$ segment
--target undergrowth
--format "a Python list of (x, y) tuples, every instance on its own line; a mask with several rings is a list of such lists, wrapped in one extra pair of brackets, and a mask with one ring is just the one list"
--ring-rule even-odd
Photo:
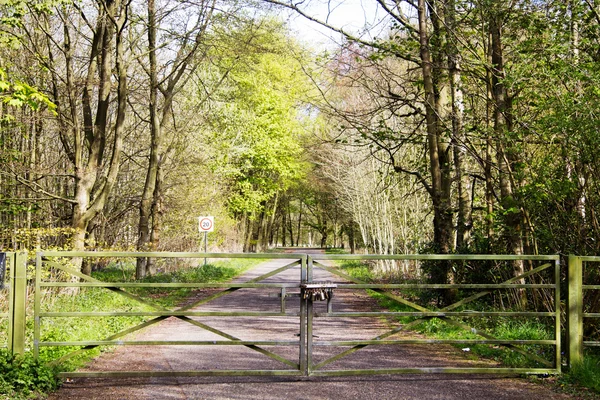
[(561, 385), (570, 385), (574, 384), (588, 389), (596, 393), (600, 394), (600, 351), (590, 351), (585, 354), (581, 363), (574, 366), (560, 377), (559, 381)]
[(31, 354), (20, 355), (12, 356), (7, 349), (0, 349), (0, 399), (24, 399), (36, 397), (40, 394), (55, 390), (58, 386), (58, 382), (56, 378), (56, 371), (39, 360), (35, 360)]

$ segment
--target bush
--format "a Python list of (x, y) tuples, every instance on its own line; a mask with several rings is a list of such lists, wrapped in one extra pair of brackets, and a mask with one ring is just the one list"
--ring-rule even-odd
[(21, 399), (29, 398), (36, 393), (42, 393), (51, 391), (56, 389), (58, 385), (58, 381), (55, 371), (34, 358), (31, 354), (19, 355), (13, 356), (5, 349), (0, 349), (0, 398)]

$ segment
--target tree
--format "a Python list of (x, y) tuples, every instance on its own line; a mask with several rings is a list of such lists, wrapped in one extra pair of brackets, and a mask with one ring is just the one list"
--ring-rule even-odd
[[(161, 10), (157, 10), (155, 0), (148, 0), (147, 7), (148, 62), (142, 66), (149, 78), (149, 100), (148, 104), (150, 136), (150, 151), (146, 176), (139, 207), (139, 216), (137, 250), (150, 250), (158, 245), (161, 221), (161, 199), (163, 195), (163, 173), (160, 166), (168, 155), (170, 148), (163, 145), (165, 132), (172, 119), (174, 97), (189, 80), (201, 60), (197, 60), (197, 54), (205, 49), (204, 37), (212, 23), (213, 15), (216, 11), (214, 2), (198, 6), (183, 2), (179, 7), (174, 7), (170, 4), (165, 4)], [(189, 14), (184, 18), (190, 18), (190, 14), (195, 14), (195, 23), (183, 33), (168, 26), (161, 26), (175, 17), (183, 18), (183, 14)], [(137, 258), (136, 276), (139, 280), (147, 274), (155, 274), (154, 259)], [(158, 66), (159, 50), (168, 45), (169, 51), (176, 54), (173, 59), (163, 55), (160, 59), (164, 60), (163, 65)], [(161, 42), (158, 43), (159, 27)], [(177, 33), (169, 35), (169, 31)], [(160, 92), (162, 99), (158, 100)]]
[[(57, 5), (51, 15), (49, 7), (41, 12), (39, 3), (26, 3), (29, 12), (23, 22), (14, 33), (24, 48), (50, 76), (50, 100), (56, 105), (56, 122), (45, 127), (54, 131), (71, 166), (69, 173), (73, 183), (73, 195), (64, 195), (47, 189), (36, 180), (32, 180), (22, 175), (17, 179), (33, 191), (72, 205), (71, 224), (73, 231), (73, 249), (84, 250), (87, 230), (90, 223), (103, 209), (118, 176), (126, 117), (128, 89), (124, 37), (128, 27), (129, 3), (118, 1), (100, 1), (72, 5)], [(83, 42), (83, 31), (90, 34), (89, 42)], [(72, 19), (73, 15), (79, 15), (79, 20)], [(78, 22), (84, 26), (80, 32)]]
[(231, 214), (244, 224), (244, 251), (257, 250), (270, 235), (269, 229), (273, 228), (272, 217), (276, 214), (279, 203), (279, 197), (303, 175), (305, 169), (301, 157), (302, 152), (303, 122), (298, 105), (305, 86), (299, 65), (289, 49), (298, 50), (297, 46), (282, 34), (281, 27), (268, 20), (263, 22), (263, 26), (240, 32), (237, 40), (252, 39), (251, 45), (254, 52), (237, 54), (234, 66), (228, 69), (227, 82), (207, 105), (213, 112), (210, 118), (213, 142), (218, 144), (214, 167), (229, 183), (227, 206)]
[[(385, 162), (380, 166), (383, 173), (387, 167), (410, 177), (428, 193), (432, 212), (433, 251), (445, 253), (456, 251), (493, 252), (517, 254), (538, 252), (540, 235), (544, 230), (533, 221), (550, 215), (540, 207), (541, 195), (534, 192), (546, 182), (558, 183), (547, 175), (556, 176), (559, 171), (568, 178), (553, 197), (546, 188), (542, 197), (565, 208), (563, 194), (570, 192), (579, 200), (570, 207), (580, 226), (587, 226), (594, 209), (590, 202), (592, 168), (564, 148), (560, 152), (565, 160), (554, 169), (547, 164), (552, 158), (550, 150), (558, 137), (580, 154), (586, 154), (584, 148), (597, 140), (579, 136), (588, 124), (578, 119), (581, 114), (590, 122), (596, 118), (570, 104), (596, 104), (585, 89), (592, 88), (595, 74), (585, 63), (597, 57), (591, 50), (598, 39), (597, 24), (578, 24), (583, 19), (598, 21), (597, 9), (590, 3), (546, 4), (543, 12), (539, 3), (524, 1), (514, 3), (445, 1), (441, 0), (396, 3), (377, 1), (388, 28), (374, 40), (328, 24), (326, 18), (319, 20), (301, 3), (265, 0), (269, 3), (290, 9), (343, 35), (348, 40), (329, 62), (333, 82), (325, 89), (319, 111), (340, 128), (331, 135), (341, 146), (370, 148), (370, 156)], [(434, 274), (434, 281), (445, 282), (454, 278), (448, 264)], [(521, 275), (527, 266), (522, 263), (516, 263), (502, 273)], [(421, 155), (414, 158), (402, 157), (408, 148)], [(566, 121), (576, 121), (582, 129), (575, 129)], [(583, 228), (579, 237), (587, 237)]]

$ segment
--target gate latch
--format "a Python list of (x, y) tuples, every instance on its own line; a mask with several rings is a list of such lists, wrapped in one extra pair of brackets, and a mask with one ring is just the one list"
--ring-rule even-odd
[(333, 289), (337, 288), (337, 284), (332, 283), (328, 282), (315, 282), (311, 283), (305, 283), (300, 285), (301, 291), (301, 296), (304, 300), (309, 299), (312, 301), (318, 300), (323, 301), (331, 299), (333, 296)]

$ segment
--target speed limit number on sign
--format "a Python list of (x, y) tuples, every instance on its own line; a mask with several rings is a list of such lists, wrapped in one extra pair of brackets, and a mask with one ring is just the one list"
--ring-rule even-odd
[(199, 224), (199, 231), (202, 232), (212, 232), (214, 229), (214, 217), (212, 216), (207, 216), (201, 217), (203, 216), (199, 217), (198, 216)]

